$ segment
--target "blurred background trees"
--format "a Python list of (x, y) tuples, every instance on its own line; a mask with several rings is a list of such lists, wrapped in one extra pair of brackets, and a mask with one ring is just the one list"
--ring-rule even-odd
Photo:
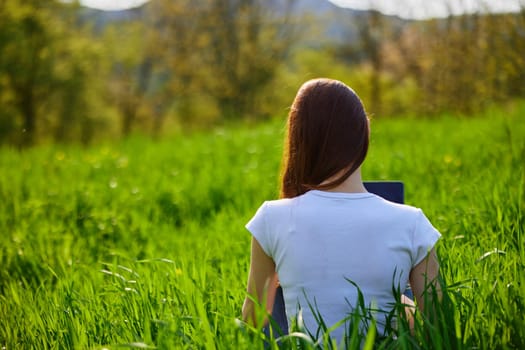
[(36, 0), (27, 1), (5, 0), (0, 5), (0, 141), (28, 146), (41, 139), (54, 139), (58, 141), (74, 140), (87, 141), (94, 135), (96, 115), (92, 114), (95, 110), (94, 105), (98, 96), (91, 91), (100, 84), (93, 73), (100, 70), (102, 64), (101, 47), (83, 27), (78, 24), (75, 7), (67, 7), (60, 3), (51, 1), (44, 2)]
[(507, 103), (525, 97), (525, 12), (502, 14), (475, 14), (425, 20), (406, 20), (372, 11), (358, 11), (339, 8), (327, 1), (295, 0), (208, 0), (188, 1), (152, 0), (141, 7), (124, 11), (106, 12), (87, 9), (74, 2), (25, 0), (5, 0), (0, 3), (0, 143), (23, 147), (42, 142), (82, 142), (141, 133), (157, 136), (179, 129), (207, 127), (234, 120), (257, 120), (285, 115), (298, 86), (307, 79), (322, 76), (344, 80), (361, 95), (369, 111), (376, 119), (401, 115), (434, 115), (451, 112), (469, 115), (496, 103)]
[[(493, 103), (507, 101), (513, 98), (525, 98), (525, 56), (519, 53), (525, 51), (525, 30), (524, 11), (520, 14), (497, 14), (481, 15), (477, 14), (452, 17), (442, 20), (430, 20), (405, 27), (395, 47), (388, 47), (399, 57), (397, 62), (392, 64), (392, 69), (398, 80), (409, 76), (418, 88), (418, 97), (415, 110), (425, 113), (438, 113), (442, 111), (458, 111), (467, 114), (475, 112)], [(385, 52), (385, 56), (391, 56), (392, 51)]]
[[(182, 124), (194, 124), (198, 114), (205, 120), (251, 118), (264, 117), (264, 110), (258, 107), (258, 96), (274, 79), (278, 68), (285, 60), (294, 42), (294, 29), (289, 20), (293, 1), (276, 2), (259, 0), (197, 1), (179, 1), (159, 0), (150, 4), (149, 14), (154, 26), (159, 52), (158, 60), (164, 68), (165, 91), (169, 91), (166, 98), (172, 100), (175, 111), (181, 118)], [(207, 104), (208, 108), (202, 108), (202, 104)]]

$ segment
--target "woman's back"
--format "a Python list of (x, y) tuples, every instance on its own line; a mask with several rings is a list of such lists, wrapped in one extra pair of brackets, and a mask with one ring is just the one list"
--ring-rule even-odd
[[(361, 100), (353, 90), (340, 81), (320, 78), (308, 81), (302, 85), (293, 101), (288, 117), (280, 185), (280, 200), (266, 202), (247, 225), (253, 236), (251, 244), (250, 265), (247, 287), (248, 294), (243, 305), (243, 318), (255, 324), (259, 322), (254, 301), (266, 306), (266, 311), (271, 312), (279, 279), (283, 288), (287, 317), (293, 318), (301, 307), (306, 326), (312, 334), (316, 335), (317, 327), (313, 313), (319, 313), (328, 327), (343, 320), (353, 311), (357, 297), (356, 285), (362, 290), (366, 305), (388, 311), (394, 302), (393, 288), (403, 291), (409, 279), (419, 309), (425, 309), (425, 292), (429, 281), (435, 282), (439, 269), (434, 244), (440, 236), (419, 209), (391, 203), (367, 192), (362, 182), (361, 167), (368, 151), (370, 131), (368, 118)], [(341, 342), (344, 328), (339, 328), (333, 335)], [(378, 315), (379, 332), (383, 328)]]
[[(274, 260), (285, 300), (287, 315), (290, 319), (297, 314), (300, 306), (307, 329), (315, 335), (318, 326), (309, 304), (321, 315), (328, 326), (332, 325), (348, 316), (355, 306), (357, 299), (357, 289), (350, 281), (356, 284), (363, 293), (366, 305), (381, 310), (390, 311), (394, 302), (393, 287), (403, 292), (407, 284), (411, 269), (426, 257), (439, 235), (419, 209), (390, 202), (370, 193), (344, 193), (312, 190), (298, 197), (265, 202), (247, 226), (267, 255)], [(337, 338), (341, 338), (344, 327), (332, 333)], [(382, 333), (382, 318), (378, 317), (378, 330)]]

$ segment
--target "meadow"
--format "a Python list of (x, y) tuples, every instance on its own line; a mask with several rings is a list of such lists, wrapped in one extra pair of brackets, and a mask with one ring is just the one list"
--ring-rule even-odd
[[(0, 348), (4, 349), (108, 349), (113, 348), (264, 349), (263, 334), (239, 322), (247, 275), (250, 235), (243, 227), (263, 201), (276, 197), (285, 118), (258, 125), (233, 126), (156, 140), (139, 137), (87, 147), (64, 145), (43, 145), (21, 152), (4, 146), (0, 151)], [(400, 180), (405, 183), (407, 203), (421, 208), (443, 235), (438, 245), (445, 294), (436, 323), (429, 330), (413, 336), (402, 331), (387, 340), (372, 339), (374, 348), (525, 349), (525, 103), (518, 104), (492, 109), (475, 117), (445, 116), (438, 118), (373, 119), (371, 148), (363, 169), (364, 180)], [(316, 344), (298, 336), (302, 343), (281, 341), (282, 348), (314, 348)], [(276, 339), (266, 339), (266, 347), (278, 347)]]

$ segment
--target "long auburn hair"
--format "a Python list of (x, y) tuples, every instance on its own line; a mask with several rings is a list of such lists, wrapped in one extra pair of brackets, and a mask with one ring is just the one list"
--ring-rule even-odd
[[(369, 142), (369, 122), (361, 100), (354, 91), (342, 82), (324, 78), (306, 81), (298, 91), (290, 110), (287, 123), (287, 133), (284, 147), (281, 177), (280, 198), (290, 198), (298, 196), (312, 189), (325, 190), (338, 186), (348, 178), (363, 162), (367, 154)], [(322, 183), (341, 172), (342, 175), (327, 183)]]

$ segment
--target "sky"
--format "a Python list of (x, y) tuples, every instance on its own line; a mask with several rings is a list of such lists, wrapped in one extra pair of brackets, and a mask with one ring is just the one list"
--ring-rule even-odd
[[(399, 16), (404, 18), (421, 19), (435, 17), (446, 17), (449, 13), (456, 14), (478, 12), (485, 12), (487, 9), (493, 12), (516, 12), (520, 10), (520, 6), (525, 8), (525, 0), (418, 0), (329, 0), (333, 3), (343, 7), (348, 7), (356, 9), (369, 9), (373, 7), (386, 14)], [(83, 5), (104, 10), (116, 10), (139, 6), (149, 0), (79, 0)]]
[(135, 7), (139, 6), (147, 2), (149, 0), (80, 0), (80, 3), (85, 6), (105, 10), (118, 10)]
[(455, 15), (466, 13), (485, 12), (519, 12), (521, 7), (525, 8), (525, 0), (422, 0), (399, 0), (395, 1), (389, 0), (329, 0), (340, 6), (358, 9), (369, 9), (372, 5), (383, 13), (390, 15), (396, 15), (400, 17), (414, 19), (421, 19), (437, 17), (447, 17), (451, 12)]

